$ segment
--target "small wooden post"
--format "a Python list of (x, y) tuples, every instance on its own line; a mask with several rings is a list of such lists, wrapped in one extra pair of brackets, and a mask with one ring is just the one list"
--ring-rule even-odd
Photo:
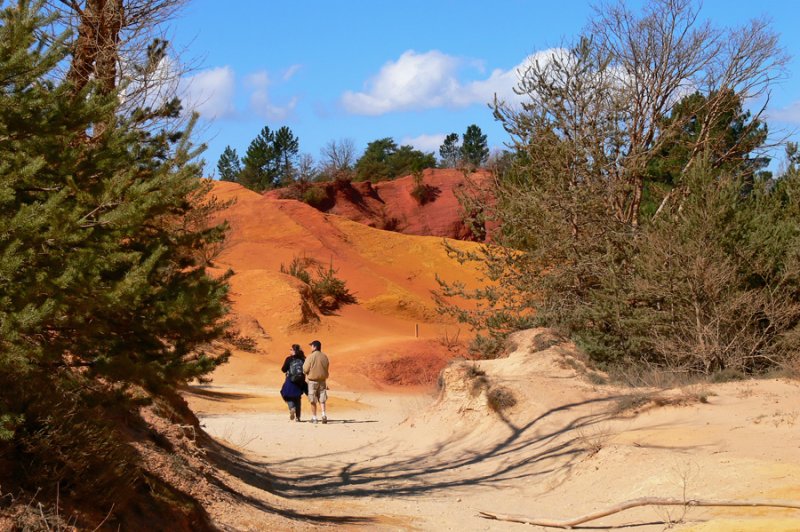
[(418, 338), (419, 338), (419, 324), (415, 324), (415, 337)]

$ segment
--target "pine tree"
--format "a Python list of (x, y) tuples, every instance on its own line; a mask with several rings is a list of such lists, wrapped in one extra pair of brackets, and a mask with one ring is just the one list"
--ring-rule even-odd
[(424, 153), (408, 145), (398, 146), (392, 138), (388, 137), (370, 142), (361, 158), (356, 163), (355, 169), (356, 173), (356, 179), (360, 181), (368, 180), (373, 181), (379, 181), (397, 178), (427, 168), (432, 168), (436, 166), (435, 156), (431, 153)]
[(454, 168), (458, 166), (461, 153), (461, 147), (459, 144), (459, 135), (456, 133), (450, 133), (445, 138), (439, 149), (439, 153), (442, 166), (446, 168)]
[(269, 127), (265, 126), (249, 145), (242, 161), (243, 169), (240, 175), (240, 182), (245, 186), (256, 191), (261, 191), (273, 188), (278, 184), (278, 170), (275, 149), (275, 133), (271, 131)]
[(219, 175), (221, 181), (238, 182), (241, 171), (241, 163), (236, 150), (227, 145), (217, 162), (217, 168)]
[(487, 137), (476, 124), (469, 125), (463, 136), (463, 142), (460, 153), (462, 161), (471, 168), (479, 168), (488, 160), (489, 152), (487, 141)]
[(394, 177), (390, 163), (390, 158), (398, 149), (397, 145), (392, 138), (388, 137), (373, 141), (368, 144), (364, 154), (360, 157), (355, 166), (356, 180), (361, 181), (369, 180), (374, 181), (388, 180)]
[(299, 153), (299, 140), (287, 126), (282, 126), (275, 134), (273, 144), (273, 149), (277, 162), (277, 181), (284, 186), (292, 182), (296, 176), (296, 163)]
[[(26, 1), (0, 11), (0, 255), (0, 441), (0, 453), (13, 464), (25, 464), (25, 471), (0, 471), (4, 487), (8, 476), (33, 486), (59, 485), (65, 494), (91, 490), (96, 497), (111, 496), (135, 460), (128, 445), (115, 438), (101, 412), (120, 401), (124, 391), (134, 385), (158, 393), (211, 371), (228, 356), (211, 345), (226, 331), (227, 277), (210, 277), (203, 266), (203, 250), (222, 240), (226, 227), (209, 225), (207, 215), (213, 204), (202, 205), (209, 187), (189, 140), (190, 129), (181, 133), (140, 127), (143, 113), (121, 114), (119, 96), (105, 84), (92, 81), (76, 92), (74, 84), (58, 78), (69, 52), (60, 40), (46, 33), (53, 21), (40, 18)], [(147, 116), (172, 116), (176, 109), (171, 103), (161, 109), (148, 109)], [(99, 445), (105, 454), (92, 458)]]
[(396, 178), (409, 175), (415, 172), (421, 172), (423, 169), (436, 167), (436, 161), (433, 153), (425, 153), (416, 149), (409, 145), (403, 145), (394, 153), (390, 157), (389, 162), (393, 178)]

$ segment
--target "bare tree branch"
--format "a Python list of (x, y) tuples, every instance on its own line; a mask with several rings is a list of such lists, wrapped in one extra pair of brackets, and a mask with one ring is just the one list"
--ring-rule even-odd
[(666, 498), (648, 497), (627, 501), (609, 508), (573, 519), (561, 521), (512, 515), (481, 511), (477, 514), (483, 518), (509, 522), (513, 522), (538, 526), (554, 528), (570, 529), (578, 525), (621, 512), (627, 509), (644, 506), (673, 506), (694, 507), (768, 507), (796, 509), (800, 510), (800, 504), (795, 501), (771, 500), (747, 500), (737, 501), (689, 500)]

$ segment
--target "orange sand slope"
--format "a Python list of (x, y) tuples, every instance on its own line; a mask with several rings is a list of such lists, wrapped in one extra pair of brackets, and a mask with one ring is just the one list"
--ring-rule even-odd
[[(403, 359), (413, 366), (421, 357), (430, 356), (439, 368), (451, 356), (441, 344), (444, 337), (466, 336), (464, 329), (438, 315), (431, 294), (437, 287), (435, 275), (476, 287), (479, 275), (476, 270), (459, 264), (447, 256), (442, 238), (405, 235), (376, 229), (332, 215), (324, 214), (298, 201), (269, 199), (233, 183), (217, 182), (212, 192), (220, 201), (235, 200), (234, 204), (220, 215), (232, 225), (228, 241), (215, 263), (220, 269), (231, 268), (236, 272), (231, 281), (234, 314), (242, 332), (257, 339), (259, 352), (252, 354), (236, 352), (231, 362), (216, 373), (215, 381), (242, 384), (278, 384), (283, 377), (275, 366), (281, 364), (291, 343), (306, 345), (315, 337), (323, 341), (323, 350), (333, 357), (332, 384), (346, 383), (348, 387), (373, 387), (374, 383), (364, 375), (364, 364), (382, 361), (391, 364)], [(280, 273), (281, 264), (288, 266), (295, 256), (312, 257), (338, 270), (337, 275), (357, 297), (359, 303), (344, 307), (337, 315), (323, 316), (318, 324), (305, 322), (301, 292), (302, 284), (294, 277)], [(477, 243), (449, 241), (462, 249), (476, 249)]]

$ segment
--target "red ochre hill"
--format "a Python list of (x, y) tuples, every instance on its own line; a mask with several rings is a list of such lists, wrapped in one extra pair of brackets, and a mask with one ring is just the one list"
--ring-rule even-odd
[[(491, 175), (488, 171), (480, 170), (465, 175), (464, 171), (456, 169), (425, 169), (422, 174), (421, 184), (428, 190), (426, 201), (421, 201), (412, 194), (417, 185), (412, 174), (391, 181), (338, 183), (314, 183), (314, 187), (320, 191), (319, 201), (314, 205), (324, 212), (337, 215), (369, 226), (412, 235), (445, 237), (462, 240), (479, 240), (463, 221), (464, 213), (458, 197), (464, 193), (475, 194), (487, 184)], [(273, 199), (287, 198), (296, 193), (296, 189), (290, 187), (267, 192), (264, 196)]]

